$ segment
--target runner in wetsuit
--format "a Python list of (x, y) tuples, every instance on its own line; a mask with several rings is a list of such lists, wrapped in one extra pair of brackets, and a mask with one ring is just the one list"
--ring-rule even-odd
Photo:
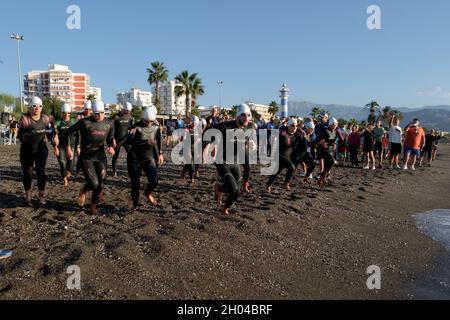
[(314, 146), (315, 142), (312, 136), (314, 135), (315, 127), (314, 123), (312, 122), (306, 122), (304, 126), (305, 131), (299, 130), (300, 135), (296, 145), (294, 149), (293, 156), (293, 163), (296, 168), (301, 163), (307, 166), (303, 182), (306, 183), (310, 183), (309, 179), (312, 178), (312, 174), (315, 168), (315, 164), (310, 151)]
[(127, 161), (128, 172), (131, 180), (131, 196), (135, 210), (139, 204), (140, 179), (143, 170), (148, 178), (148, 185), (145, 192), (145, 196), (152, 205), (157, 206), (157, 202), (151, 193), (156, 189), (158, 182), (158, 166), (163, 165), (164, 161), (162, 147), (162, 136), (160, 127), (156, 120), (157, 112), (156, 107), (152, 106), (145, 110), (144, 115), (142, 120), (135, 124), (128, 137), (128, 143), (130, 146), (130, 151), (128, 152)]
[(187, 125), (185, 129), (185, 134), (184, 139), (189, 139), (190, 141), (191, 153), (185, 157), (188, 162), (184, 166), (182, 172), (182, 178), (183, 180), (187, 172), (189, 175), (189, 181), (193, 186), (195, 183), (194, 173), (198, 178), (199, 174), (199, 159), (195, 159), (194, 156), (195, 156), (194, 151), (195, 145), (202, 144), (202, 137), (201, 133), (197, 138), (195, 135), (195, 130), (199, 128), (198, 126), (201, 125), (199, 118), (193, 115), (192, 120), (188, 118), (187, 121), (190, 121)]
[(58, 136), (59, 146), (55, 148), (55, 156), (57, 157), (60, 168), (61, 175), (64, 182), (64, 186), (68, 186), (68, 179), (72, 175), (73, 159), (68, 157), (67, 152), (67, 147), (71, 146), (72, 149), (76, 149), (75, 144), (77, 139), (77, 133), (69, 135), (68, 136), (67, 131), (74, 123), (70, 116), (72, 109), (71, 105), (67, 104), (64, 104), (61, 109), (62, 116), (61, 120), (55, 123), (56, 132)]
[[(114, 136), (114, 129), (113, 125), (109, 120), (105, 119), (105, 110), (104, 103), (100, 101), (93, 101), (92, 106), (94, 115), (80, 120), (68, 129), (67, 134), (70, 135), (74, 133), (79, 132), (81, 140), (81, 151), (80, 156), (82, 168), (85, 177), (86, 183), (81, 189), (79, 194), (78, 203), (82, 208), (86, 200), (86, 195), (88, 191), (93, 191), (90, 208), (90, 214), (97, 214), (97, 206), (103, 196), (104, 182), (106, 175), (107, 160), (104, 147), (106, 141), (107, 147), (107, 152), (114, 156), (114, 149), (115, 145)], [(73, 151), (69, 145), (67, 152), (69, 157), (73, 157)]]
[[(76, 177), (78, 176), (82, 169), (80, 155), (81, 150), (80, 145), (81, 143), (79, 134), (77, 134), (75, 144), (77, 146), (76, 153), (77, 158), (76, 171)], [(84, 110), (82, 114), (78, 114), (76, 118), (76, 122), (84, 118), (88, 117), (92, 115), (92, 103), (90, 100), (86, 100), (84, 104)]]
[[(39, 200), (42, 205), (46, 204), (45, 194), (46, 182), (46, 176), (45, 169), (48, 157), (48, 149), (45, 138), (48, 134), (47, 129), (51, 124), (50, 117), (42, 113), (42, 100), (37, 97), (33, 97), (29, 105), (29, 112), (23, 115), (20, 121), (18, 137), (21, 142), (20, 153), (20, 160), (23, 173), (23, 183), (25, 191), (25, 203), (28, 207), (31, 203), (32, 193), (31, 194), (33, 167), (35, 165), (38, 185), (38, 194)], [(56, 147), (58, 144), (57, 138), (54, 134), (50, 133), (50, 139), (53, 139), (53, 143)]]
[(324, 165), (324, 169), (320, 176), (318, 183), (320, 187), (324, 186), (326, 182), (332, 167), (335, 163), (335, 158), (334, 160), (333, 154), (335, 150), (336, 144), (336, 138), (339, 137), (339, 139), (344, 140), (339, 130), (336, 130), (338, 122), (335, 118), (329, 118), (328, 126), (323, 133), (322, 137), (317, 141), (318, 149), (318, 158), (323, 159)]
[[(277, 173), (269, 177), (268, 181), (266, 185), (268, 193), (271, 193), (271, 187), (277, 176), (285, 169), (287, 169), (284, 185), (287, 190), (291, 191), (290, 183), (295, 172), (297, 166), (293, 163), (294, 157), (294, 151), (300, 138), (300, 136), (297, 130), (297, 126), (298, 124), (296, 119), (289, 119), (287, 129), (280, 132), (279, 139), (279, 143), (280, 147), (279, 152), (279, 167)], [(298, 161), (297, 165), (300, 163)]]
[[(220, 163), (216, 163), (216, 166), (221, 182), (215, 185), (215, 194), (219, 207), (222, 203), (223, 193), (227, 193), (228, 197), (225, 201), (224, 206), (221, 210), (223, 213), (228, 215), (231, 208), (238, 198), (240, 189), (243, 179), (240, 166), (237, 162), (237, 156), (238, 152), (243, 150), (237, 150), (237, 141), (234, 140), (234, 163), (230, 164), (226, 163), (227, 155), (226, 144), (227, 130), (233, 130), (231, 131), (241, 130), (246, 131), (251, 119), (251, 111), (248, 105), (244, 104), (238, 106), (237, 119), (233, 121), (223, 122), (208, 128), (205, 133), (212, 129), (220, 130), (222, 137), (222, 142), (223, 150), (221, 150), (223, 155), (223, 161)], [(203, 154), (208, 155), (211, 143), (208, 143)]]
[(113, 157), (112, 162), (113, 176), (117, 178), (117, 161), (120, 155), (120, 151), (122, 147), (128, 152), (129, 151), (129, 147), (127, 143), (127, 139), (129, 132), (132, 127), (134, 122), (133, 118), (131, 114), (132, 107), (131, 103), (127, 102), (125, 106), (123, 106), (122, 110), (114, 119), (114, 136), (116, 143), (115, 153)]

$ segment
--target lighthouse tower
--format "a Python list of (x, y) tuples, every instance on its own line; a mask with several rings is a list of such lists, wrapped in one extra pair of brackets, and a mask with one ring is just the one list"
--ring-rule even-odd
[(290, 92), (289, 87), (288, 89), (287, 84), (283, 84), (282, 88), (280, 89), (281, 107), (281, 117), (283, 118), (287, 118), (288, 116), (288, 100)]

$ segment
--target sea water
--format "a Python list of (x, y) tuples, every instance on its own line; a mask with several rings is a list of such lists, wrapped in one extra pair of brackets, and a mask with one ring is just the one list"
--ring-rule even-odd
[(415, 215), (416, 223), (420, 231), (441, 244), (446, 249), (446, 253), (437, 259), (436, 266), (432, 271), (427, 273), (415, 283), (413, 290), (413, 298), (420, 299), (450, 299), (450, 209), (439, 209)]

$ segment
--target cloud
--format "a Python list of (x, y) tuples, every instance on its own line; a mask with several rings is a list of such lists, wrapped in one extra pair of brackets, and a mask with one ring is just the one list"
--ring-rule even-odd
[(439, 86), (429, 91), (420, 91), (416, 93), (417, 96), (422, 97), (428, 97), (439, 98), (450, 99), (450, 92), (446, 91), (443, 90), (442, 87)]
[(437, 87), (433, 90), (429, 91), (421, 91), (417, 92), (417, 95), (423, 97), (435, 97), (442, 93), (442, 89), (441, 87)]

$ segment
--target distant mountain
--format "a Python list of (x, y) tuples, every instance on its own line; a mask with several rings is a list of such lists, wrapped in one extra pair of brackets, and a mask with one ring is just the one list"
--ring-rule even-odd
[(450, 110), (445, 110), (433, 109), (423, 109), (416, 111), (404, 113), (404, 121), (402, 121), (402, 126), (406, 126), (412, 119), (417, 118), (421, 121), (423, 127), (429, 129), (436, 129), (440, 131), (450, 131)]
[[(397, 109), (403, 113), (405, 125), (414, 118), (420, 118), (425, 128), (433, 128), (444, 131), (450, 131), (450, 106), (445, 105), (441, 106), (427, 106), (419, 108), (399, 108)], [(309, 116), (315, 106), (323, 109), (328, 110), (333, 117), (348, 119), (354, 118), (361, 121), (362, 120), (367, 120), (368, 112), (362, 107), (334, 104), (323, 104), (304, 101), (299, 102), (297, 101), (291, 101), (289, 104), (289, 115)]]
[(359, 107), (344, 105), (332, 104), (328, 105), (303, 101), (304, 102), (290, 101), (289, 104), (289, 115), (309, 116), (315, 106), (329, 111), (334, 117), (339, 118), (343, 118), (348, 119), (355, 118), (359, 120), (367, 119), (367, 111), (363, 107)]

